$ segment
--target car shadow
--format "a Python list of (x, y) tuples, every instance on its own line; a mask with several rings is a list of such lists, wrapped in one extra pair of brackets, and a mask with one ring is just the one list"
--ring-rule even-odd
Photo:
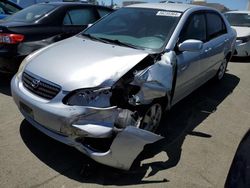
[[(167, 179), (157, 180), (152, 180), (153, 176), (159, 172), (173, 167), (177, 165), (181, 158), (182, 146), (187, 135), (201, 137), (205, 139), (211, 138), (213, 136), (203, 132), (193, 131), (198, 126), (211, 114), (215, 112), (218, 106), (226, 97), (230, 95), (238, 84), (240, 80), (237, 76), (226, 73), (224, 79), (219, 83), (215, 83), (211, 81), (201, 87), (176, 105), (167, 113), (158, 130), (165, 138), (153, 144), (145, 146), (143, 151), (134, 162), (132, 169), (128, 171), (124, 171), (98, 164), (73, 148), (60, 143), (44, 135), (34, 128), (25, 120), (21, 123), (20, 132), (23, 141), (34, 155), (48, 166), (63, 175), (71, 179), (84, 183), (89, 183), (103, 185), (129, 185), (159, 183), (163, 183), (171, 181)], [(143, 163), (141, 161), (146, 159), (150, 159), (161, 152), (166, 153), (168, 157), (168, 161), (158, 161)], [(152, 177), (149, 181), (148, 177)]]
[(250, 56), (246, 56), (248, 57), (232, 57), (230, 61), (233, 63), (250, 63)]
[(0, 72), (0, 93), (5, 94), (3, 95), (11, 96), (10, 81), (11, 83), (12, 75), (2, 74)]
[(171, 168), (177, 165), (181, 157), (182, 147), (184, 141), (187, 135), (200, 137), (204, 139), (209, 139), (213, 135), (193, 130), (198, 126), (211, 114), (215, 112), (220, 104), (228, 96), (232, 93), (234, 89), (239, 83), (240, 79), (234, 75), (227, 73), (222, 81), (218, 83), (216, 83), (212, 80), (207, 83), (194, 92), (183, 100), (174, 106), (166, 115), (158, 131), (158, 132), (162, 134), (165, 138), (151, 145), (146, 146), (143, 151), (139, 157), (138, 161), (141, 161), (145, 159), (154, 157), (156, 155), (161, 152), (165, 152), (168, 157), (168, 161), (160, 161), (152, 162), (147, 164), (143, 164), (144, 168), (152, 170), (147, 176), (148, 177), (152, 176), (159, 172), (159, 171)]

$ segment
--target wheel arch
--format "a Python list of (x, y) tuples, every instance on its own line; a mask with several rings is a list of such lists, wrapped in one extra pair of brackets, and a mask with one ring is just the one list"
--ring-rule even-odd
[(228, 51), (225, 57), (228, 63), (231, 59), (233, 54), (230, 50), (229, 53)]

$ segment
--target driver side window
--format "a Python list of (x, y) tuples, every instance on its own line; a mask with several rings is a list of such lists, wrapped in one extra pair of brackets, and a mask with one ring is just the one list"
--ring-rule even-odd
[(199, 40), (205, 42), (206, 40), (206, 22), (205, 15), (200, 13), (201, 14), (195, 14), (191, 16), (188, 22), (189, 23), (185, 25), (182, 31), (180, 39), (180, 42), (182, 42), (186, 40), (191, 39)]

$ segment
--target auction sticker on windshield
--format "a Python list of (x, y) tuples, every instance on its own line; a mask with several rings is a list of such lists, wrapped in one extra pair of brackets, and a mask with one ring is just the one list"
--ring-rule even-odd
[(180, 17), (181, 15), (182, 14), (178, 12), (164, 11), (158, 11), (156, 15), (159, 16), (167, 16), (176, 17)]

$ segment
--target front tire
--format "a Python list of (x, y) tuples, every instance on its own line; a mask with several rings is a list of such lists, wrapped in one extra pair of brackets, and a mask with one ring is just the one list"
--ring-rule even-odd
[(151, 132), (155, 132), (159, 126), (162, 118), (163, 112), (163, 107), (160, 103), (156, 102), (157, 103), (152, 103), (145, 112), (140, 124), (140, 128)]

